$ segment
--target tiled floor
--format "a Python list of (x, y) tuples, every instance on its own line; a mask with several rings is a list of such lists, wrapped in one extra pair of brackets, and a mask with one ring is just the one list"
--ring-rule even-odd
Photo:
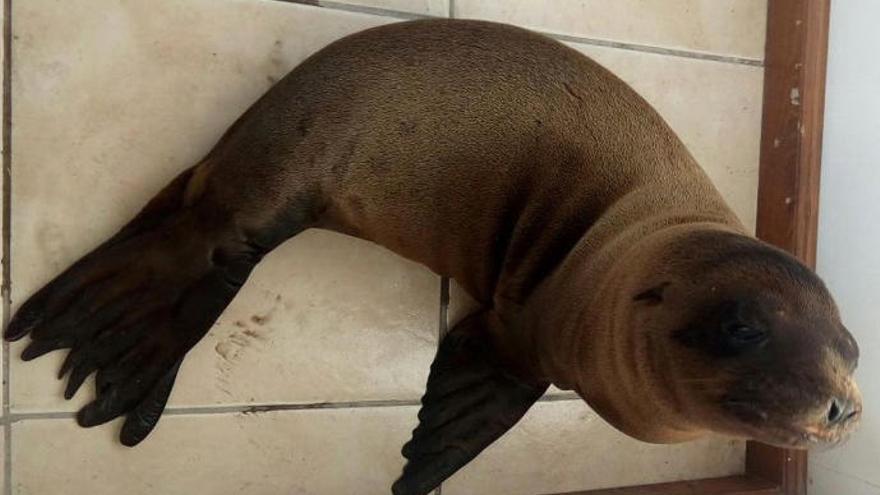
[(767, 0), (617, 0), (610, 2), (603, 0), (554, 0), (550, 2), (527, 0), (488, 1), (484, 0), (455, 0), (455, 12), (457, 16), (500, 21), (521, 25), (544, 31), (587, 38), (591, 42), (609, 42), (614, 44), (635, 45), (647, 50), (660, 48), (678, 52), (682, 56), (718, 55), (723, 57), (757, 61), (763, 59)]
[[(594, 2), (519, 0), (361, 0), (342, 2), (255, 0), (12, 0), (10, 219), (2, 229), (11, 246), (5, 309), (14, 308), (58, 271), (116, 229), (173, 175), (202, 156), (237, 115), (284, 73), (320, 47), (350, 32), (415, 16), (469, 16), (522, 24), (553, 34), (620, 74), (663, 113), (748, 225), (753, 223), (756, 196), (765, 0), (670, 0), (662, 2)], [(312, 494), (385, 493), (401, 467), (400, 449), (415, 421), (416, 406), (442, 328), (440, 278), (369, 243), (324, 232), (309, 232), (282, 246), (266, 259), (208, 336), (187, 358), (166, 416), (153, 436), (136, 449), (125, 449), (114, 441), (118, 423), (90, 431), (77, 428), (70, 416), (92, 391), (84, 389), (71, 403), (61, 400), (61, 383), (54, 379), (62, 354), (23, 364), (17, 357), (22, 345), (13, 345), (4, 369), (4, 493), (259, 494), (292, 493)], [(445, 494), (533, 494), (729, 474), (742, 470), (743, 444), (717, 438), (673, 447), (639, 444), (610, 428), (578, 400), (569, 400), (557, 394), (534, 408), (518, 426), (442, 487)], [(452, 324), (474, 307), (453, 283), (449, 319)], [(249, 406), (272, 405), (272, 412), (248, 413)]]

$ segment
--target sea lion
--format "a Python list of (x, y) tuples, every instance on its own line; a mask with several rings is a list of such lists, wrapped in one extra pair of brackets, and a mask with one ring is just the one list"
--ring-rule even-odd
[(402, 451), (408, 462), (392, 491), (397, 494), (425, 494), (513, 426), (551, 384), (578, 393), (609, 422), (629, 435), (651, 442), (678, 442), (713, 432), (795, 447), (838, 442), (857, 425), (862, 403), (852, 376), (859, 353), (822, 281), (792, 257), (751, 237), (665, 121), (626, 84), (582, 54), (546, 37), (519, 28), (477, 21), (432, 20), (393, 24), (361, 32), (331, 44), (296, 67), (235, 122), (206, 157), (173, 180), (122, 230), (62, 273), (23, 304), (5, 331), (6, 339), (33, 338), (21, 357), (27, 360), (56, 349), (71, 348), (59, 375), (70, 374), (65, 396), (70, 397), (95, 370), (97, 398), (78, 412), (78, 423), (91, 427), (125, 414), (120, 441), (133, 446), (145, 438), (159, 420), (184, 355), (202, 338), (264, 255), (285, 240), (309, 228), (326, 228), (373, 241), (455, 280), (483, 306), (443, 338), (430, 373), (417, 428)]

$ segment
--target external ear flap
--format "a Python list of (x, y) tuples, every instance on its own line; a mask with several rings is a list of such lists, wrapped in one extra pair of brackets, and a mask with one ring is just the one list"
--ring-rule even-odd
[(637, 302), (643, 302), (649, 305), (656, 305), (663, 302), (663, 294), (665, 290), (670, 284), (669, 282), (664, 282), (659, 285), (648, 289), (634, 296), (633, 300)]
[(469, 317), (458, 325), (444, 338), (432, 365), (427, 388), (418, 417), (420, 422), (411, 439), (403, 448), (402, 453), (408, 461), (399, 480), (393, 484), (393, 495), (425, 495), (466, 464), (512, 427), (541, 396), (548, 387), (547, 383), (531, 382), (510, 372), (503, 364), (492, 344), (490, 336), (484, 325), (480, 314)]

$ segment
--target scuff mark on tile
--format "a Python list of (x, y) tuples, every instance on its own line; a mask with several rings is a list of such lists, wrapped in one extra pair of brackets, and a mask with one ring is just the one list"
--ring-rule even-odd
[(242, 331), (244, 335), (258, 340), (263, 340), (264, 342), (268, 338), (264, 335), (251, 329), (246, 329)]
[(252, 315), (250, 319), (250, 321), (260, 326), (262, 326), (268, 323), (270, 319), (270, 315)]
[(217, 372), (216, 383), (217, 388), (228, 396), (232, 397), (230, 376), (237, 364), (248, 351), (253, 349), (263, 353), (265, 349), (263, 345), (270, 340), (268, 334), (274, 330), (268, 325), (278, 307), (283, 305), (280, 294), (272, 298), (272, 306), (266, 311), (251, 316), (247, 321), (241, 320), (234, 320), (233, 325), (237, 330), (232, 331), (215, 344), (214, 350), (218, 358), (216, 365)]
[(230, 360), (233, 352), (232, 346), (227, 342), (219, 342), (215, 347), (215, 352), (227, 361)]
[(276, 39), (269, 55), (269, 62), (266, 80), (270, 88), (282, 78), (285, 71), (285, 64), (283, 54), (283, 48), (284, 44), (282, 39)]

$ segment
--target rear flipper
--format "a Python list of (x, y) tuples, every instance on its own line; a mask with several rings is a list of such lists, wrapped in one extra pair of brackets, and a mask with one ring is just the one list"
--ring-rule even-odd
[(187, 190), (196, 169), (190, 169), (179, 176), (148, 204), (140, 214), (112, 238), (77, 262), (26, 301), (11, 321), (4, 335), (7, 340), (17, 340), (30, 333), (32, 340), (22, 354), (22, 359), (30, 360), (56, 349), (69, 348), (69, 353), (59, 373), (59, 378), (70, 372), (64, 397), (71, 398), (90, 374), (96, 372), (97, 399), (78, 411), (78, 423), (86, 427), (101, 424), (123, 415), (127, 415), (120, 437), (121, 443), (131, 446), (142, 441), (157, 423), (170, 394), (178, 368), (184, 356), (204, 335), (238, 291), (265, 250), (247, 241), (220, 212), (210, 210), (203, 204), (193, 204)]
[(392, 490), (395, 495), (422, 495), (428, 493), (471, 460), (513, 426), (541, 396), (550, 384), (545, 382), (525, 380), (508, 370), (493, 347), (491, 337), (484, 324), (484, 312), (467, 318), (458, 325), (443, 339), (431, 368), (427, 388), (418, 417), (420, 422), (411, 439), (403, 448), (402, 453), (408, 461), (400, 478), (394, 483)]

